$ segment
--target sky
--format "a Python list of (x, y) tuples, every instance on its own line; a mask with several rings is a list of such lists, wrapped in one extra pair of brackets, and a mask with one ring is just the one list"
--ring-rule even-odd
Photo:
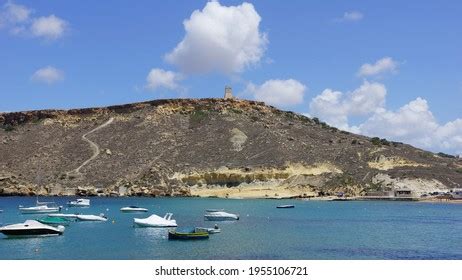
[(222, 97), (225, 85), (232, 86), (234, 95), (240, 98), (263, 101), (271, 105), (321, 119), (333, 126), (356, 133), (409, 143), (418, 147), (436, 152), (462, 155), (462, 1), (247, 1), (90, 1), (26, 0), (0, 1), (0, 112), (42, 109), (62, 109), (103, 106), (166, 98), (189, 98)]

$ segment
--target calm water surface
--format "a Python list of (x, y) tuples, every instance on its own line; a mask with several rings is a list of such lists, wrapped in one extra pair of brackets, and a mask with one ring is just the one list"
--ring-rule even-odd
[[(238, 200), (187, 198), (91, 198), (91, 208), (82, 209), (74, 208), (62, 212), (73, 213), (77, 211), (90, 214), (105, 213), (109, 218), (109, 222), (72, 222), (62, 236), (12, 239), (0, 234), (0, 259), (462, 259), (462, 204), (440, 204), (405, 202), (337, 202), (278, 200)], [(203, 215), (206, 208), (224, 208), (230, 212), (240, 214), (241, 220), (230, 222), (218, 222), (223, 233), (212, 235), (208, 240), (188, 241), (168, 241), (166, 229), (144, 228), (133, 228), (133, 217), (146, 217), (153, 213), (163, 216), (167, 212), (172, 212), (179, 226), (213, 226), (215, 222), (204, 221)], [(5, 210), (0, 215), (0, 224), (16, 223), (40, 217), (40, 215), (21, 215), (17, 209), (18, 205), (35, 205), (35, 198), (19, 197), (0, 198), (0, 209)], [(119, 208), (134, 205), (149, 208), (149, 213), (134, 214), (120, 213)], [(54, 201), (64, 206), (70, 198), (41, 198), (41, 200)], [(295, 204), (295, 209), (275, 209), (278, 204)]]

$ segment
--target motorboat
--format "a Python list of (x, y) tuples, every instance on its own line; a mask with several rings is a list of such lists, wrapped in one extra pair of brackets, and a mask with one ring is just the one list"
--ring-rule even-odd
[(108, 218), (103, 214), (97, 215), (85, 215), (77, 214), (76, 217), (77, 220), (80, 221), (107, 221)]
[(196, 227), (191, 229), (181, 229), (171, 230), (168, 232), (168, 236), (169, 240), (192, 240), (205, 239), (209, 238), (209, 233), (206, 231), (198, 231)]
[(163, 218), (159, 216), (154, 214), (145, 219), (135, 218), (134, 219), (134, 224), (141, 227), (177, 227), (177, 225), (176, 220), (172, 219), (172, 213), (166, 213), (164, 217)]
[(280, 209), (289, 208), (295, 208), (295, 206), (293, 205), (279, 205), (275, 207), (278, 208), (282, 208)]
[(70, 207), (89, 207), (90, 205), (90, 199), (87, 199), (79, 198), (73, 201), (70, 201), (66, 204)]
[(60, 217), (46, 217), (44, 218), (38, 219), (37, 221), (43, 224), (54, 225), (62, 225), (64, 226), (69, 225), (70, 221), (68, 219)]
[(204, 215), (204, 217), (206, 220), (213, 221), (220, 221), (235, 220), (239, 220), (239, 215), (225, 212), (223, 211), (218, 211), (214, 212), (209, 212)]
[(204, 211), (209, 212), (221, 212), (225, 210), (223, 209), (207, 209)]
[(216, 226), (212, 228), (201, 227), (197, 227), (195, 228), (197, 232), (206, 232), (210, 234), (220, 233), (221, 231), (222, 230), (217, 227), (219, 226)]
[(61, 211), (62, 207), (58, 207), (55, 202), (39, 202), (37, 199), (36, 206), (27, 207), (19, 206), (19, 209), (22, 214), (38, 214), (49, 213), (53, 213)]
[(8, 236), (43, 236), (60, 235), (64, 233), (65, 227), (60, 225), (56, 227), (50, 226), (51, 225), (46, 225), (35, 220), (28, 220), (23, 223), (13, 224), (0, 227), (0, 232)]
[(148, 209), (135, 206), (127, 206), (129, 207), (124, 207), (119, 210), (122, 212), (128, 213), (137, 212), (148, 212)]

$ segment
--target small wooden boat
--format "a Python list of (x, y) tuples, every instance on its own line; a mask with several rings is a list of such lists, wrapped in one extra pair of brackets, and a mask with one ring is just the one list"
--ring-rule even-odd
[(295, 206), (293, 205), (280, 205), (275, 208), (295, 208)]
[(38, 219), (37, 221), (43, 224), (54, 225), (65, 225), (63, 226), (69, 225), (70, 221), (67, 219), (60, 217), (44, 217), (46, 218)]
[(169, 240), (194, 240), (205, 239), (209, 238), (209, 233), (205, 231), (199, 231), (198, 232), (196, 228), (189, 230), (172, 230), (168, 232), (168, 236)]

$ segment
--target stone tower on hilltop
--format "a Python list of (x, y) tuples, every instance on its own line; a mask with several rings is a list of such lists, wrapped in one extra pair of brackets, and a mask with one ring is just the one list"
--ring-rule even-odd
[(225, 90), (224, 99), (234, 99), (233, 95), (232, 94), (232, 88), (229, 86), (225, 86)]

